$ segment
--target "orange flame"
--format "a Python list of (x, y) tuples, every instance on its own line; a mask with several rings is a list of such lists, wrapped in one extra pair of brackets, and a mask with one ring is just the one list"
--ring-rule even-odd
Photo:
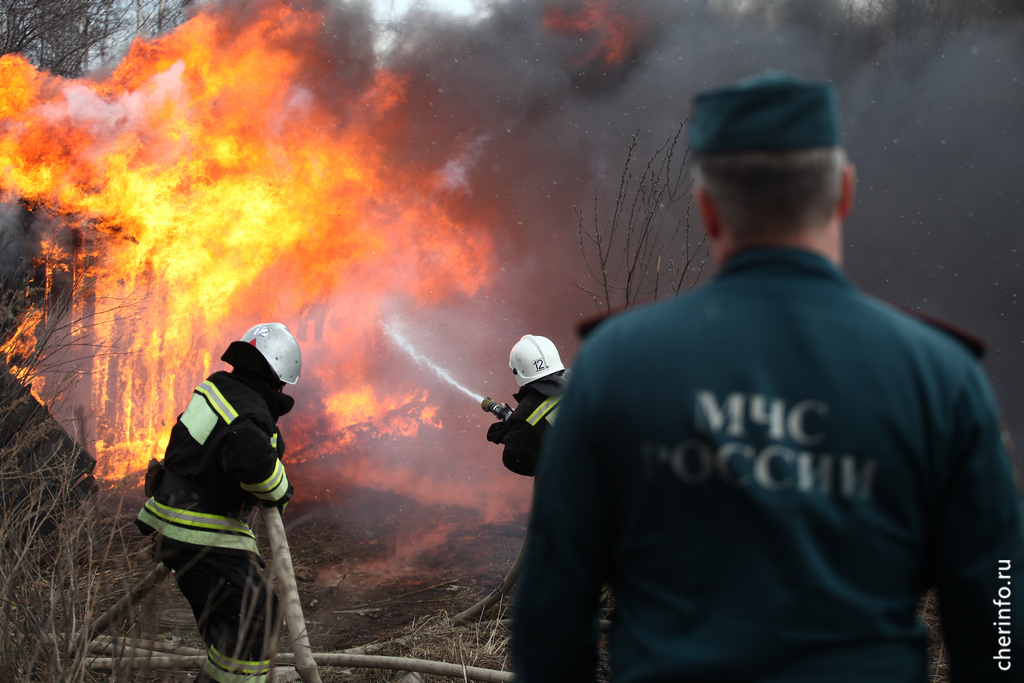
[[(302, 343), (305, 363), (299, 388), (307, 402), (296, 413), (317, 413), (328, 434), (305, 431), (288, 441), (290, 453), (298, 443), (304, 460), (351, 443), (360, 429), (395, 438), (442, 427), (424, 389), (403, 385), (387, 392), (373, 388), (374, 352), (382, 304), (397, 293), (428, 305), (476, 292), (484, 283), (493, 246), (488, 233), (450, 218), (435, 195), (435, 174), (427, 168), (420, 177), (397, 177), (385, 166), (376, 126), (407, 94), (403, 75), (379, 70), (367, 89), (325, 93), (339, 84), (325, 73), (327, 59), (312, 47), (325, 19), (317, 13), (282, 4), (266, 4), (242, 16), (204, 11), (167, 36), (135, 42), (126, 58), (105, 81), (67, 80), (38, 72), (18, 55), (0, 57), (0, 184), (5, 194), (38, 203), (90, 232), (108, 297), (143, 295), (142, 306), (122, 312), (95, 306), (94, 338), (119, 340), (118, 353), (94, 358), (89, 383), (100, 475), (117, 476), (141, 468), (150, 457), (161, 457), (171, 425), (197, 383), (219, 366), (219, 353), (252, 324), (272, 319), (286, 322)], [(317, 420), (300, 417), (304, 431)]]
[(399, 397), (385, 396), (379, 399), (371, 385), (358, 390), (348, 390), (330, 397), (325, 402), (326, 415), (345, 435), (344, 441), (351, 444), (353, 432), (364, 425), (373, 425), (378, 434), (392, 438), (417, 436), (421, 425), (441, 429), (443, 425), (436, 417), (437, 407), (427, 404), (427, 391)]
[(43, 313), (39, 308), (32, 306), (21, 313), (22, 322), (17, 329), (13, 330), (0, 347), (0, 353), (3, 357), (6, 367), (12, 376), (23, 382), (27, 380), (31, 392), (36, 399), (43, 403), (41, 396), (45, 385), (45, 376), (35, 374), (31, 372), (31, 358), (34, 354), (37, 346), (37, 330), (43, 321)]
[(637, 37), (635, 29), (626, 15), (613, 9), (607, 0), (582, 0), (582, 8), (574, 12), (567, 12), (557, 8), (550, 7), (545, 10), (543, 27), (568, 35), (576, 35), (591, 34), (593, 42), (587, 61), (599, 59), (606, 68), (620, 63), (628, 57), (632, 50)]

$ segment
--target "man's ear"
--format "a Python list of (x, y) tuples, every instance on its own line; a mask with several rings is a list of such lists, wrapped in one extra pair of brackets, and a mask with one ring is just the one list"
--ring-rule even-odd
[(705, 231), (712, 242), (716, 242), (721, 238), (723, 227), (720, 212), (702, 185), (697, 185), (695, 189), (695, 195), (697, 202), (698, 211), (702, 219)]
[(836, 212), (840, 221), (844, 220), (852, 209), (856, 193), (856, 171), (855, 166), (848, 161), (843, 168), (841, 176), (841, 183), (840, 194), (836, 208)]

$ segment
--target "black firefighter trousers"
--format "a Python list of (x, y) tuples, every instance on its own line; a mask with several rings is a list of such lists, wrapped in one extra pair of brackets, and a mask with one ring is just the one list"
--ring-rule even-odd
[(226, 683), (235, 683), (242, 680), (260, 683), (269, 674), (271, 638), (276, 636), (278, 608), (276, 595), (259, 573), (256, 561), (250, 557), (218, 552), (217, 548), (188, 549), (172, 546), (164, 542), (158, 553), (161, 561), (174, 571), (175, 581), (192, 608), (198, 628), (207, 647), (208, 657), (203, 669), (206, 679)]

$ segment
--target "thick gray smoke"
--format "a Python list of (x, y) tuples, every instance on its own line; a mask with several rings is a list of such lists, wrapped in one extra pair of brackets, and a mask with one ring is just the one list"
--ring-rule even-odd
[[(595, 189), (606, 211), (615, 196), (629, 138), (639, 130), (641, 145), (635, 158), (644, 159), (686, 116), (694, 92), (775, 67), (809, 79), (829, 79), (839, 88), (847, 148), (859, 171), (859, 199), (847, 227), (847, 271), (860, 286), (883, 299), (929, 312), (975, 331), (991, 344), (985, 362), (1016, 440), (1024, 442), (1024, 324), (1020, 321), (1024, 244), (1020, 223), (1024, 132), (1024, 24), (1015, 13), (979, 3), (888, 3), (889, 15), (867, 2), (863, 13), (851, 16), (847, 2), (708, 3), (671, 1), (558, 3), (512, 0), (494, 4), (485, 19), (456, 19), (418, 11), (392, 27), (386, 66), (410, 76), (411, 98), (396, 115), (389, 145), (398, 174), (405, 168), (442, 168), (437, 185), (451, 196), (451, 211), (471, 223), (483, 221), (496, 234), (502, 271), (496, 272), (493, 310), (482, 311), (480, 324), (519, 322), (523, 331), (551, 336), (572, 358), (574, 324), (595, 309), (574, 283), (587, 284), (573, 206), (591, 210)], [(633, 33), (623, 61), (609, 64), (595, 52), (608, 31), (560, 29), (545, 21), (545, 12), (577, 13), (600, 5)], [(497, 359), (519, 334), (495, 340)], [(757, 4), (757, 13), (740, 10)]]
[[(319, 40), (294, 46), (309, 93), (345, 112), (354, 92), (370, 89), (380, 65), (406, 79), (409, 98), (384, 114), (374, 131), (396, 183), (433, 174), (436, 197), (466, 230), (485, 230), (494, 237), (496, 265), (489, 288), (472, 298), (450, 302), (444, 311), (423, 309), (397, 296), (385, 319), (424, 357), (448, 373), (463, 393), (383, 335), (373, 350), (382, 366), (377, 381), (385, 391), (395, 386), (428, 386), (443, 427), (411, 439), (384, 438), (367, 425), (352, 447), (382, 472), (404, 471), (412, 482), (427, 474), (465, 482), (491, 501), (512, 495), (525, 510), (530, 483), (500, 467), (500, 448), (484, 441), (489, 417), (465, 393), (484, 394), (505, 402), (517, 388), (506, 363), (511, 345), (525, 332), (553, 338), (568, 366), (577, 350), (574, 325), (597, 309), (577, 284), (593, 288), (581, 253), (574, 206), (590, 221), (596, 191), (601, 223), (611, 210), (630, 139), (639, 133), (634, 170), (685, 120), (694, 93), (775, 67), (809, 79), (830, 79), (839, 90), (847, 148), (860, 173), (859, 198), (847, 228), (847, 271), (867, 292), (948, 319), (985, 337), (991, 345), (985, 362), (1016, 441), (1024, 443), (1024, 326), (1020, 321), (1023, 240), (1020, 224), (1024, 146), (1024, 12), (1017, 3), (917, 0), (769, 0), (758, 2), (719, 0), (495, 0), (483, 15), (462, 19), (418, 9), (383, 27), (387, 51), (379, 53), (381, 29), (366, 4), (334, 4)], [(321, 499), (333, 499), (338, 485), (315, 472), (302, 485)], [(315, 429), (289, 441), (298, 450), (335, 429), (325, 416)], [(217, 8), (244, 26), (254, 4), (226, 2)], [(315, 385), (297, 384), (298, 412), (316, 404)], [(14, 227), (5, 216), (5, 234), (24, 240), (40, 231)], [(310, 312), (318, 336), (324, 334), (324, 315)]]

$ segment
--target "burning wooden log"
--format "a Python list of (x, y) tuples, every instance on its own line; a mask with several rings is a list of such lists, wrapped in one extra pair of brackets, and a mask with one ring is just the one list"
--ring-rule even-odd
[(68, 510), (75, 507), (90, 494), (95, 484), (92, 473), (97, 461), (70, 436), (26, 387), (0, 365), (0, 506), (6, 515), (16, 514), (19, 523), (35, 526), (43, 533), (51, 531)]

